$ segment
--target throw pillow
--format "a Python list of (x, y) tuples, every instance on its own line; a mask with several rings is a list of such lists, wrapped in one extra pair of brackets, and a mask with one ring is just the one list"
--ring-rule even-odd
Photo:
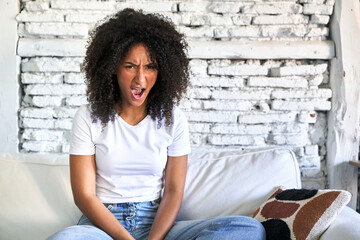
[(318, 239), (321, 235), (328, 227), (345, 205), (350, 201), (351, 195), (348, 191), (340, 190), (326, 190), (292, 189), (285, 190), (280, 186), (272, 196), (255, 211), (253, 217), (261, 222), (265, 229), (267, 240), (306, 240)]

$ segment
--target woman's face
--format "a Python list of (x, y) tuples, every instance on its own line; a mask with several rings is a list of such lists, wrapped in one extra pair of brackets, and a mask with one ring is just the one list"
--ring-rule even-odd
[(151, 89), (154, 85), (156, 81), (158, 72), (156, 63), (151, 61), (149, 52), (145, 46), (141, 44), (137, 44), (130, 49), (129, 54), (125, 57), (124, 61), (120, 63), (117, 69), (117, 80), (120, 88), (120, 92), (122, 103), (122, 109), (127, 108), (140, 107), (145, 110), (146, 105), (145, 105), (147, 97)]

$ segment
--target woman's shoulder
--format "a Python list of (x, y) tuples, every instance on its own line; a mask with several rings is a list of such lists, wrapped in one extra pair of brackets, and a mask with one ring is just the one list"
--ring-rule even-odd
[(76, 112), (74, 118), (74, 119), (78, 119), (91, 120), (90, 106), (89, 104), (85, 104), (85, 105), (80, 106)]
[(173, 107), (172, 116), (172, 123), (175, 124), (181, 122), (187, 121), (185, 113), (177, 106), (175, 106)]

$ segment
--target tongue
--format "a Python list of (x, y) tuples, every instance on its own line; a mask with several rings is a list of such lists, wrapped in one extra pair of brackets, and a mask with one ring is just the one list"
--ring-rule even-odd
[(134, 89), (133, 92), (135, 95), (140, 95), (142, 91), (140, 90), (142, 89)]

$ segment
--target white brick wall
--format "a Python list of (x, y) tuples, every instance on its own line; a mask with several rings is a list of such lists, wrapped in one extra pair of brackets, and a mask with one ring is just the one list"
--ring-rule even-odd
[(331, 107), (332, 93), (328, 85), (329, 67), (328, 59), (332, 57), (331, 42), (327, 42), (329, 35), (328, 23), (333, 10), (334, 0), (277, 0), (217, 1), (199, 0), (195, 1), (167, 0), (136, 1), (132, 0), (116, 1), (78, 0), (36, 0), (32, 1), (22, 0), (22, 9), (17, 17), (19, 34), (18, 55), (22, 57), (20, 78), (23, 94), (19, 116), (21, 127), (20, 146), (21, 152), (69, 152), (69, 131), (71, 127), (71, 119), (79, 106), (86, 103), (84, 78), (80, 71), (89, 30), (98, 22), (110, 14), (127, 7), (142, 9), (147, 12), (158, 12), (170, 18), (196, 49), (190, 49), (191, 87), (180, 105), (188, 117), (191, 136), (192, 147), (216, 148), (221, 147), (251, 148), (262, 146), (288, 146), (296, 152), (301, 169), (304, 186), (321, 187), (327, 185), (322, 165), (326, 150), (325, 144), (326, 134), (326, 113)]

